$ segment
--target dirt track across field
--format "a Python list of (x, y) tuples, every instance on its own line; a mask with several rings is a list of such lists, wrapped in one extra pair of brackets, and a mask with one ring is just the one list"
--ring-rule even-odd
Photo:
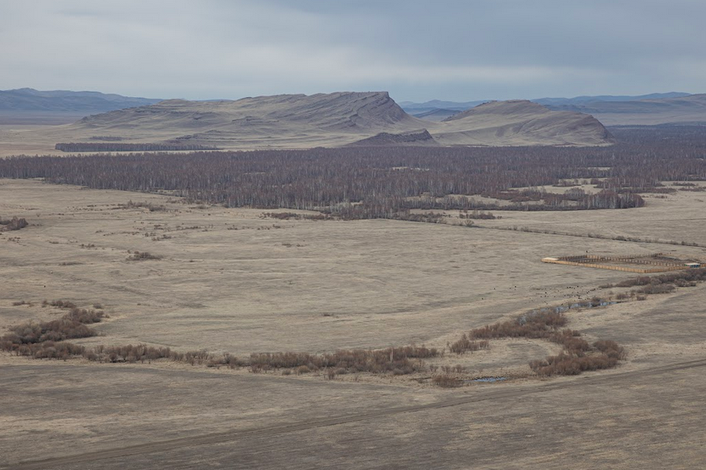
[[(401, 406), (317, 419), (304, 420), (288, 424), (274, 425), (192, 436), (104, 450), (35, 461), (27, 461), (3, 468), (13, 468), (18, 470), (71, 468), (90, 463), (90, 468), (112, 468), (116, 461), (128, 463), (133, 457), (172, 451), (188, 452), (198, 455), (201, 447), (233, 443), (250, 453), (265, 452), (278, 435), (329, 428), (357, 423), (373, 428), (381, 421), (388, 420), (397, 415), (417, 413), (484, 403), (489, 408), (517, 399), (537, 400), (552, 392), (568, 394), (591, 387), (601, 386), (613, 389), (632, 384), (637, 380), (668, 380), (677, 372), (706, 367), (706, 358), (667, 365), (651, 369), (591, 376), (569, 381), (549, 382), (537, 386), (533, 385), (505, 388), (492, 388), (468, 394), (456, 394), (435, 402), (421, 405)], [(236, 461), (231, 463), (242, 469)], [(381, 462), (387, 460), (381, 455)], [(702, 456), (706, 462), (706, 453)]]

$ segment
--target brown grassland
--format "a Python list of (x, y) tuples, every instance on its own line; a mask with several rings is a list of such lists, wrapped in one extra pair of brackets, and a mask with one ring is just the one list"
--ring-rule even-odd
[[(706, 260), (705, 183), (662, 182), (664, 191), (642, 191), (643, 208), (554, 211), (493, 210), (495, 217), (438, 208), (432, 224), (380, 218), (348, 220), (306, 209), (228, 207), (176, 196), (52, 184), (36, 179), (0, 179), (0, 370), (0, 468), (104, 469), (141, 468), (696, 468), (706, 466), (704, 406), (706, 351), (706, 285), (703, 273), (637, 280), (629, 273), (541, 263), (543, 257), (586, 253), (610, 255), (663, 253), (677, 258)], [(587, 191), (601, 191), (599, 181), (581, 183)]]

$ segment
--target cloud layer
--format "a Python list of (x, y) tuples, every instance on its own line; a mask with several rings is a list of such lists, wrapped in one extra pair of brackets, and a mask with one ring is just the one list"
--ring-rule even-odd
[(344, 90), (388, 90), (398, 100), (450, 99), (455, 100), (530, 98), (592, 94), (638, 94), (672, 90), (700, 92), (706, 80), (706, 40), (701, 23), (706, 14), (706, 2), (695, 0), (591, 0), (509, 0), (381, 1), (269, 0), (249, 1), (208, 0), (199, 2), (180, 0), (38, 0), (30, 2), (0, 1), (0, 89), (19, 88), (91, 90), (152, 97), (181, 97), (191, 99), (227, 98), (282, 93), (311, 93)]

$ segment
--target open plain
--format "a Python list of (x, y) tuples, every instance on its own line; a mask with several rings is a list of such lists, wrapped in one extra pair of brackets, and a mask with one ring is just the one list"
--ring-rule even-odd
[(256, 1), (0, 0), (0, 132), (0, 470), (311, 470), (619, 470), (706, 469), (706, 37), (706, 1), (519, 1)]
[[(101, 335), (72, 341), (86, 346), (138, 343), (184, 351), (202, 349), (246, 358), (252, 353), (287, 351), (317, 353), (418, 344), (443, 349), (464, 332), (538, 308), (614, 296), (623, 290), (604, 286), (632, 277), (628, 273), (540, 263), (546, 255), (662, 253), (681, 258), (706, 259), (702, 192), (679, 192), (651, 199), (640, 209), (561, 212), (506, 212), (501, 219), (479, 221), (472, 227), (461, 226), (453, 214), (437, 224), (390, 220), (281, 220), (263, 215), (268, 211), (191, 203), (174, 196), (52, 185), (40, 180), (0, 180), (0, 215), (25, 217), (30, 225), (18, 231), (0, 233), (0, 328), (58, 318), (63, 310), (42, 303), (63, 299), (86, 309), (98, 304), (110, 317), (94, 327)], [(521, 338), (490, 341), (490, 349), (430, 359), (429, 364), (464, 367), (466, 378), (502, 377), (507, 380), (491, 383), (467, 381), (461, 388), (445, 389), (432, 385), (427, 374), (394, 375), (301, 373), (289, 375), (161, 361), (139, 364), (98, 364), (79, 359), (64, 361), (35, 360), (3, 353), (0, 357), (0, 468), (549, 468), (698, 468), (706, 465), (704, 403), (706, 284), (602, 307), (570, 309), (568, 326), (590, 339), (614, 339), (627, 350), (627, 358), (616, 369), (542, 380), (533, 375), (527, 362), (559, 352), (556, 343)], [(149, 253), (159, 259), (130, 260), (134, 252)]]

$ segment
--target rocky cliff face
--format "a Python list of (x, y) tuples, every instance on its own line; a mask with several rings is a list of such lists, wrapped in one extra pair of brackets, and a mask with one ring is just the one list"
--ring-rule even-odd
[(278, 123), (297, 124), (333, 130), (361, 130), (387, 128), (415, 120), (402, 110), (386, 92), (354, 93), (349, 91), (339, 93), (308, 95), (282, 95), (248, 98), (235, 101), (195, 102), (180, 100), (167, 100), (154, 105), (116, 111), (88, 117), (82, 120), (81, 124), (96, 126), (134, 125), (138, 123), (167, 128), (177, 126), (199, 127), (226, 126), (249, 126), (266, 123)]

